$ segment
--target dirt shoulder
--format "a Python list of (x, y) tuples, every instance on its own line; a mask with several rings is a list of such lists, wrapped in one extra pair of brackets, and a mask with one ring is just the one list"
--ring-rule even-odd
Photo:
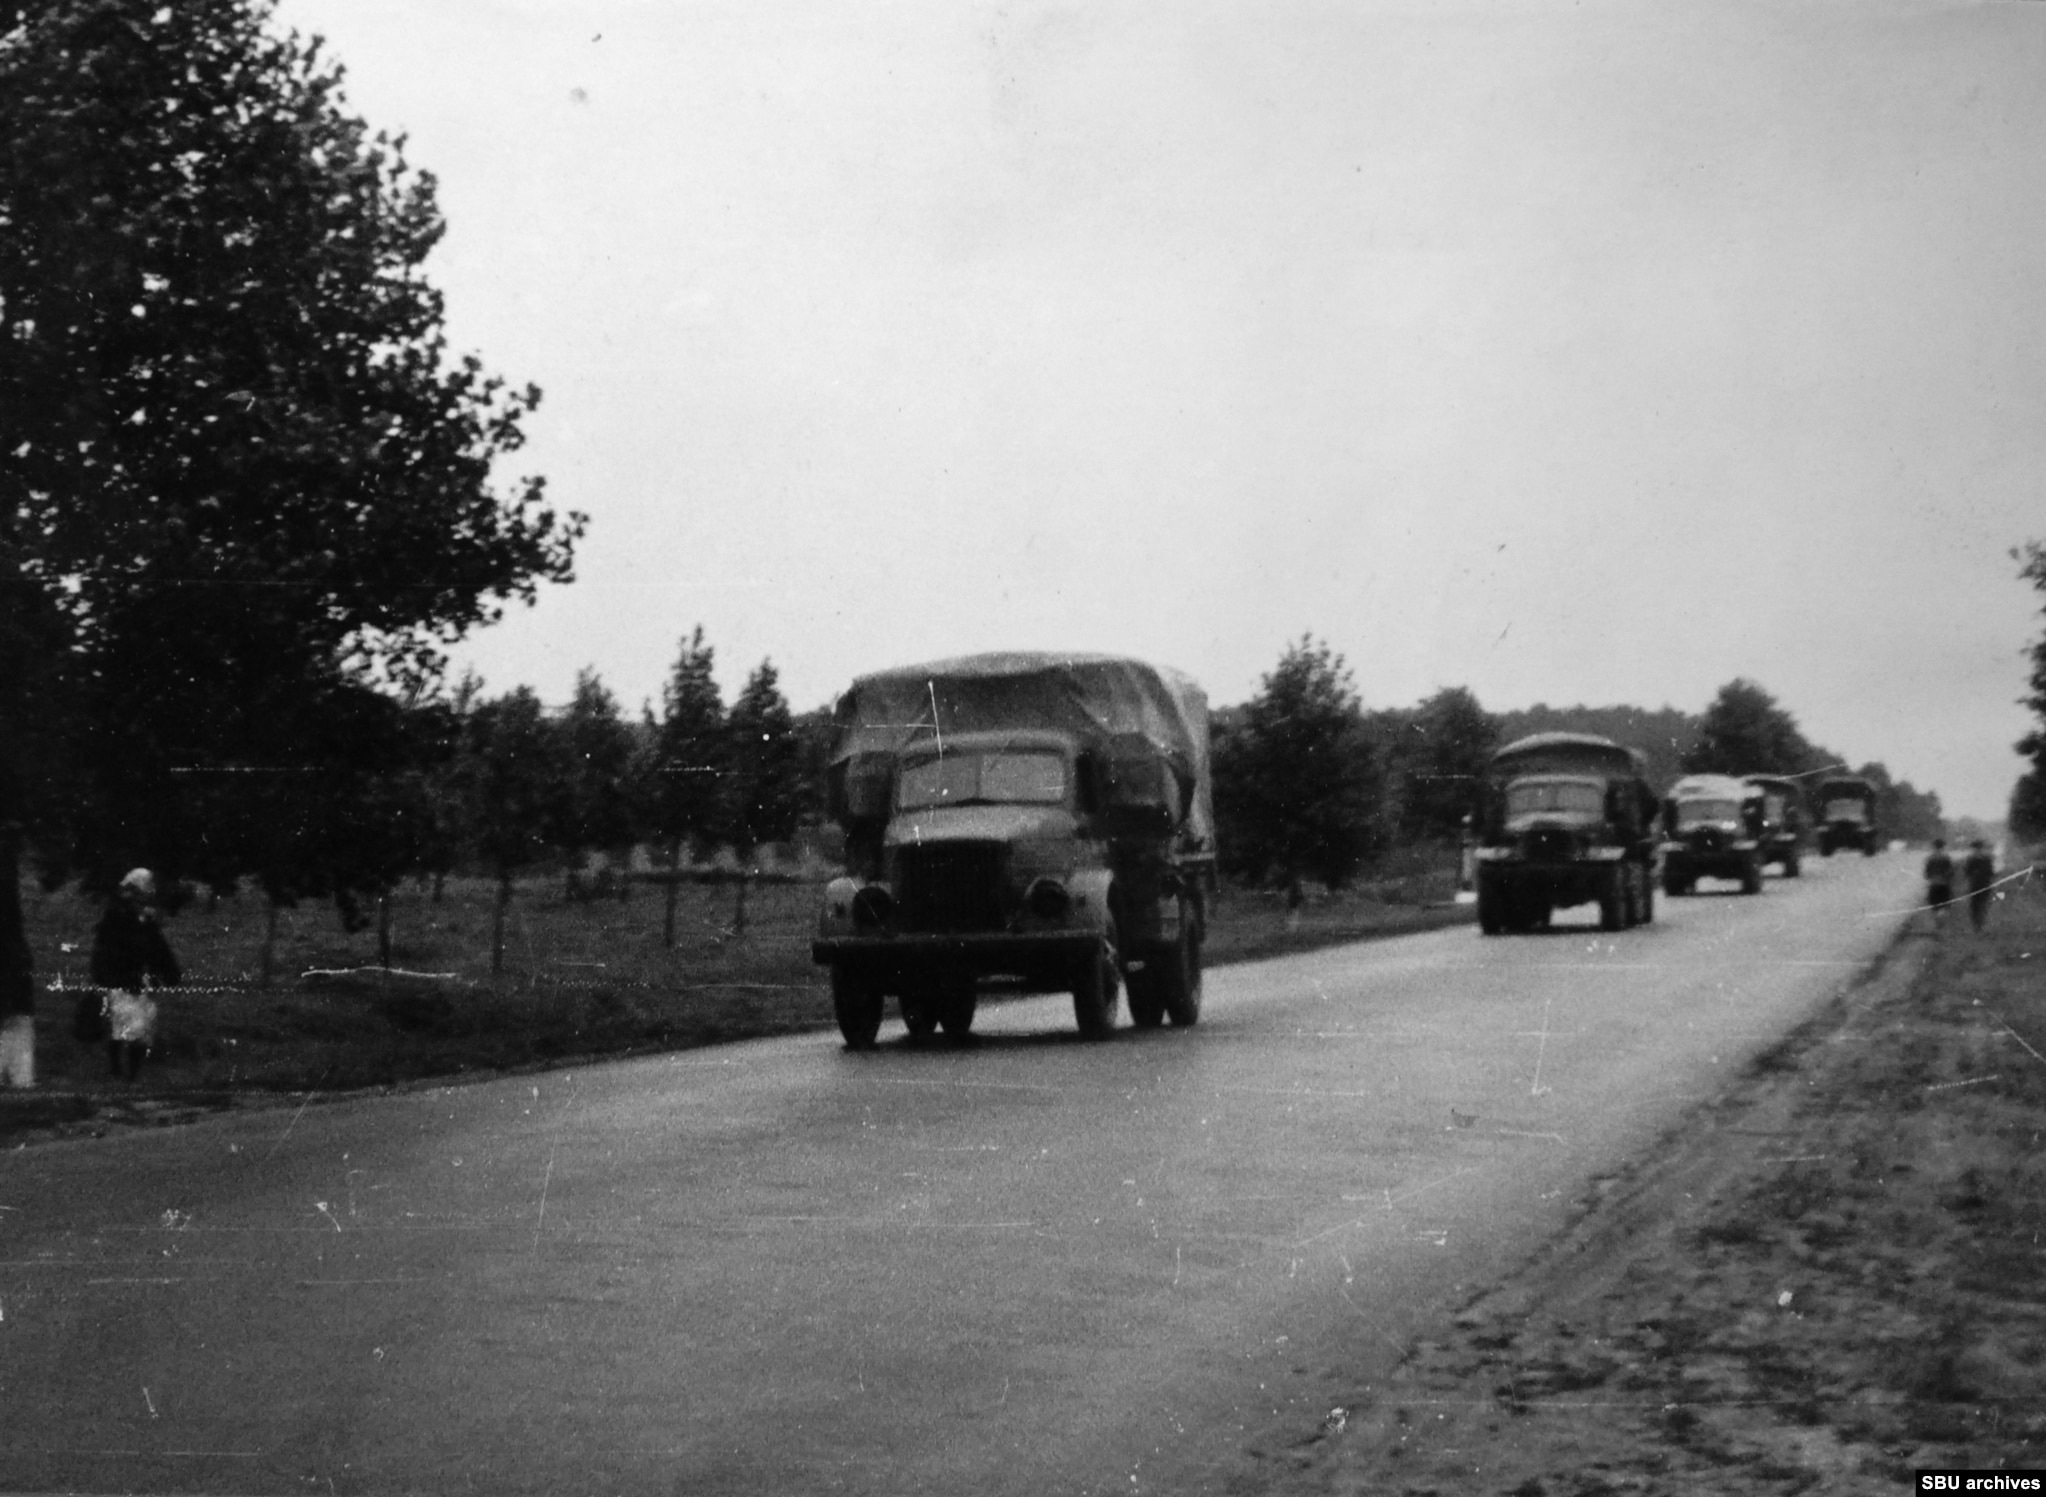
[(1291, 1452), (1270, 1457), (1270, 1494), (1507, 1494), (1528, 1497), (1622, 1493), (1904, 1493), (1914, 1467), (2046, 1467), (2046, 1093), (2046, 888), (2036, 879), (2009, 888), (1979, 936), (1957, 915), (1942, 936), (1915, 925), (1870, 976), (1622, 1175), (1598, 1183), (1573, 1229), (1411, 1351), (1386, 1386), (1332, 1391), (1330, 1417)]

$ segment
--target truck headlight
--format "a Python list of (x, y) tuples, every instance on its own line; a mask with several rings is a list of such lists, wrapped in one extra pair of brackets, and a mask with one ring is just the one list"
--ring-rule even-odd
[(878, 885), (869, 885), (861, 888), (853, 897), (851, 903), (853, 920), (856, 927), (863, 930), (878, 930), (885, 927), (893, 914), (894, 900), (887, 889)]
[(1065, 886), (1056, 879), (1046, 877), (1035, 880), (1026, 891), (1024, 902), (1026, 908), (1032, 915), (1045, 920), (1059, 920), (1066, 916), (1071, 906), (1071, 897)]

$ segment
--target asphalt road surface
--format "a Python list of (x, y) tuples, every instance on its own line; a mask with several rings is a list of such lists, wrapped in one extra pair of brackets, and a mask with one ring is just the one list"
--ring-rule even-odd
[(1535, 1249), (1595, 1186), (1845, 984), (1889, 942), (1916, 890), (1904, 857), (1810, 859), (1804, 879), (1659, 903), (1656, 925), (1608, 936), (1566, 914), (1550, 934), (1484, 939), (1467, 927), (1210, 973), (1202, 1025), (1079, 1043), (1063, 999), (984, 1008), (977, 1045), (910, 1049), (892, 1018), (878, 1052), (854, 1056), (823, 1035), (206, 1121), (189, 1127), (21, 1149), (0, 1157), (0, 1490), (222, 1492), (1191, 1493), (1235, 1490), (1249, 1459), (1312, 1437), (1332, 1398), (1383, 1373), (1405, 1341)]

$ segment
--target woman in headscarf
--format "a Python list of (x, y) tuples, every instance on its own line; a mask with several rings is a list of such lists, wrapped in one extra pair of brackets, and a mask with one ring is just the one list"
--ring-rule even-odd
[(149, 905), (155, 894), (155, 881), (148, 868), (136, 868), (123, 878), (95, 933), (90, 972), (93, 981), (102, 991), (107, 1024), (107, 1051), (111, 1072), (130, 1081), (137, 1079), (142, 1059), (155, 1040), (158, 1015), (157, 1004), (148, 992), (153, 986), (178, 984), (182, 973)]

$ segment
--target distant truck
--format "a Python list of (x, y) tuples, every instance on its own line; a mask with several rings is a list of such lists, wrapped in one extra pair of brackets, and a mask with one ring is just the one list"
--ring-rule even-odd
[(1761, 790), (1763, 798), (1761, 838), (1764, 865), (1778, 865), (1786, 878), (1798, 878), (1801, 873), (1801, 857), (1806, 843), (1807, 823), (1803, 789), (1796, 780), (1789, 777), (1764, 774), (1743, 775), (1744, 782)]
[(1858, 776), (1842, 776), (1827, 779), (1819, 785), (1817, 798), (1820, 826), (1819, 840), (1822, 854), (1830, 858), (1836, 850), (1857, 848), (1867, 855), (1874, 855), (1880, 848), (1880, 835), (1877, 823), (1877, 790), (1869, 780)]
[(1664, 892), (1672, 896), (1691, 894), (1701, 876), (1738, 880), (1744, 894), (1759, 894), (1763, 888), (1765, 791), (1741, 779), (1725, 775), (1701, 774), (1679, 778), (1666, 795), (1663, 816), (1666, 839), (1662, 848)]
[(1475, 820), (1477, 912), (1484, 935), (1546, 926), (1556, 909), (1596, 902), (1602, 929), (1618, 930), (1653, 920), (1656, 798), (1646, 779), (1646, 760), (1640, 752), (1595, 735), (1549, 732), (1518, 739), (1494, 753), (1483, 778)]
[(1139, 1027), (1194, 1025), (1202, 1007), (1201, 951), (1217, 870), (1207, 701), (1198, 684), (1174, 671), (1106, 655), (999, 652), (889, 670), (858, 678), (837, 704), (828, 776), (831, 812), (846, 832), (848, 868), (826, 888), (812, 960), (830, 969), (835, 1015), (848, 1048), (872, 1047), (891, 995), (913, 1040), (969, 1033), (982, 984), (999, 982), (1027, 992), (1070, 991), (1078, 1030), (1090, 1039), (1110, 1032), (1125, 982), (1131, 1018)]

